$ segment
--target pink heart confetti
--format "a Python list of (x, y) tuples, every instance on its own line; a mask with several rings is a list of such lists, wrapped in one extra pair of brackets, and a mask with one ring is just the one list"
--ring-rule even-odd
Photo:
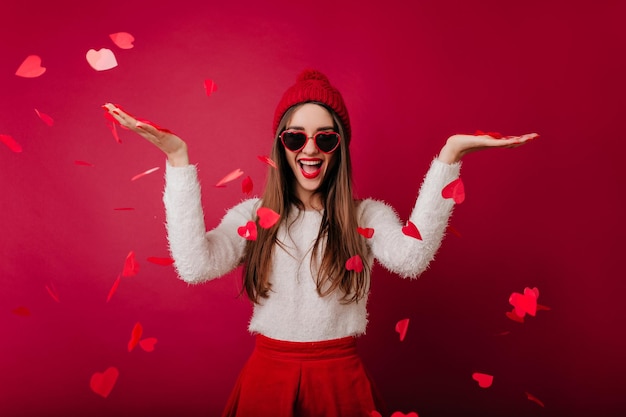
[(268, 165), (274, 168), (278, 168), (276, 164), (270, 157), (266, 156), (257, 156), (258, 159)]
[(249, 195), (252, 193), (253, 187), (253, 183), (252, 179), (248, 176), (242, 180), (242, 185), (241, 183), (242, 191), (243, 193)]
[(158, 168), (160, 167), (154, 167), (132, 177), (131, 180), (131, 181), (135, 181), (136, 180), (152, 173), (160, 169)]
[(522, 317), (527, 313), (533, 317), (536, 315), (537, 307), (537, 298), (539, 293), (537, 288), (530, 288), (526, 287), (524, 290), (524, 294), (516, 293), (512, 293), (509, 299), (509, 303), (514, 307), (514, 311), (517, 316)]
[(374, 233), (374, 229), (372, 228), (365, 228), (357, 227), (357, 232), (364, 237), (368, 239), (373, 237)]
[(223, 187), (227, 183), (235, 180), (242, 176), (244, 172), (241, 169), (237, 168), (228, 174), (215, 184), (215, 187)]
[(259, 218), (259, 225), (263, 228), (268, 229), (275, 225), (279, 221), (280, 215), (271, 209), (264, 207), (260, 207), (257, 211), (257, 215)]
[(525, 392), (527, 399), (536, 403), (540, 406), (543, 407), (545, 407), (544, 403), (538, 399), (538, 398), (531, 394), (527, 392)]
[(0, 134), (0, 142), (4, 143), (9, 149), (16, 153), (18, 153), (22, 152), (22, 148), (20, 144), (15, 141), (12, 137), (8, 135)]
[(12, 313), (19, 316), (26, 317), (30, 316), (31, 314), (30, 310), (26, 307), (24, 306), (20, 306), (12, 310)]
[(148, 256), (147, 261), (158, 265), (167, 266), (174, 264), (174, 260), (170, 258), (154, 257), (149, 257)]
[(217, 92), (217, 86), (213, 80), (209, 79), (205, 79), (204, 82), (204, 86), (206, 93), (207, 96), (211, 96), (216, 90)]
[(399, 411), (395, 411), (391, 416), (392, 417), (418, 417), (418, 414), (415, 412), (411, 412), (407, 414), (405, 414)]
[(99, 71), (103, 71), (108, 70), (114, 68), (118, 65), (116, 58), (113, 52), (109, 49), (105, 48), (101, 48), (101, 49), (97, 51), (93, 49), (89, 50), (86, 55), (86, 59), (89, 64), (94, 70)]
[(524, 323), (524, 317), (516, 314), (515, 307), (512, 311), (508, 312), (505, 313), (505, 314), (508, 318), (512, 320), (520, 323)]
[(136, 259), (134, 251), (130, 251), (125, 261), (122, 274), (123, 277), (129, 277), (134, 276), (138, 273), (139, 269), (139, 265)]
[(124, 32), (114, 33), (109, 35), (109, 36), (115, 45), (122, 49), (131, 49), (134, 47), (133, 43), (135, 39), (130, 33)]
[(41, 66), (42, 61), (40, 57), (36, 55), (31, 55), (26, 58), (18, 68), (15, 74), (20, 77), (27, 78), (35, 78), (41, 76), (46, 70), (46, 68)]
[(119, 370), (115, 367), (108, 367), (103, 373), (97, 372), (92, 375), (90, 381), (90, 387), (93, 392), (105, 398), (107, 398), (110, 393), (114, 387), (119, 376)]
[(463, 202), (465, 198), (465, 194), (464, 185), (460, 177), (451, 182), (442, 189), (442, 197), (447, 199), (448, 198), (452, 198), (457, 205)]
[(134, 326), (131, 332), (131, 337), (128, 343), (128, 352), (131, 352), (135, 347), (139, 341), (141, 337), (143, 332), (143, 328), (139, 321)]
[(48, 115), (39, 111), (38, 109), (34, 109), (38, 117), (47, 125), (51, 127), (54, 125), (54, 121), (51, 116)]
[(142, 349), (147, 352), (151, 352), (154, 351), (155, 344), (157, 343), (157, 339), (153, 337), (149, 337), (151, 338), (146, 338), (139, 341), (139, 344)]
[(473, 379), (478, 382), (479, 387), (484, 388), (488, 388), (492, 385), (493, 381), (493, 377), (492, 375), (476, 372), (472, 374), (472, 379)]
[(362, 260), (359, 255), (355, 255), (347, 260), (345, 264), (346, 269), (350, 271), (354, 271), (358, 273), (362, 272), (363, 268), (363, 265)]
[(107, 297), (106, 302), (109, 302), (110, 300), (117, 290), (121, 281), (121, 275), (118, 275), (117, 279), (116, 279), (111, 288), (109, 292)]
[(422, 240), (421, 234), (420, 234), (418, 229), (414, 223), (409, 220), (406, 225), (402, 228), (402, 233), (407, 236), (412, 237), (419, 240)]
[(238, 228), (238, 233), (239, 235), (247, 240), (256, 240), (257, 238), (257, 229), (256, 224), (254, 221), (250, 221), (244, 226), (242, 226)]
[(408, 329), (409, 321), (411, 321), (407, 318), (401, 320), (396, 323), (395, 330), (398, 334), (399, 332), (400, 341), (404, 340)]
[(50, 286), (46, 285), (45, 286), (46, 289), (49, 294), (53, 299), (55, 301), (59, 304), (60, 300), (57, 292), (56, 289), (52, 283), (50, 283)]
[(75, 159), (74, 164), (80, 166), (84, 166), (93, 167), (94, 165), (88, 162), (80, 160), (76, 160)]

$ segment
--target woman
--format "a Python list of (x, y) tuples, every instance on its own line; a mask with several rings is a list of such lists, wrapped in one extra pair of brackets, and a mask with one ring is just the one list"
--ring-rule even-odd
[(284, 94), (276, 109), (274, 123), (275, 134), (271, 157), (277, 166), (270, 169), (262, 198), (248, 199), (230, 209), (215, 229), (205, 232), (199, 185), (195, 166), (190, 165), (185, 142), (170, 132), (134, 118), (111, 103), (104, 106), (121, 124), (138, 133), (161, 149), (167, 156), (164, 199), (170, 248), (179, 277), (188, 282), (196, 283), (222, 276), (243, 263), (243, 288), (255, 307), (248, 329), (256, 336), (256, 347), (241, 373), (223, 415), (264, 417), (293, 416), (370, 416), (373, 410), (382, 411), (384, 407), (356, 351), (356, 337), (365, 333), (370, 274), (374, 260), (401, 277), (415, 277), (425, 270), (439, 247), (455, 202), (442, 197), (442, 189), (458, 177), (461, 158), (467, 153), (486, 148), (519, 146), (536, 137), (532, 134), (497, 139), (487, 135), (455, 135), (450, 137), (430, 166), (409, 219), (420, 233), (404, 233), (404, 226), (393, 209), (382, 202), (369, 199), (358, 201), (353, 197), (350, 153), (351, 133), (350, 119), (340, 92), (319, 71), (305, 70)]

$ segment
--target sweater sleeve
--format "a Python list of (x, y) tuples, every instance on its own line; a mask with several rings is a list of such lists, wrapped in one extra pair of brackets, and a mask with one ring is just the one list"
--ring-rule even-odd
[(170, 252), (174, 261), (175, 268), (180, 278), (186, 282), (195, 284), (222, 276), (236, 268), (241, 262), (245, 248), (246, 240), (239, 235), (237, 229), (253, 218), (254, 206), (258, 199), (249, 199), (228, 210), (216, 228), (207, 233), (201, 201), (201, 193), (196, 166), (173, 167), (166, 162), (165, 187), (163, 198), (166, 214), (166, 228)]
[(394, 209), (383, 202), (371, 200), (362, 201), (359, 222), (360, 227), (374, 228), (374, 235), (368, 241), (374, 258), (388, 270), (399, 275), (404, 278), (414, 278), (418, 276), (425, 270), (433, 259), (441, 244), (454, 204), (453, 199), (443, 199), (441, 192), (444, 187), (459, 176), (460, 168), (460, 163), (447, 164), (434, 158), (425, 177), (419, 192), (418, 198), (410, 215), (409, 220), (415, 224), (421, 236), (421, 240), (405, 235), (402, 230), (406, 223), (401, 221)]

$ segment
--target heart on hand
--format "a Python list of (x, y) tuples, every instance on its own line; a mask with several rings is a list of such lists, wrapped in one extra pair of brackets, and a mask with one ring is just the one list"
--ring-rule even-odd
[(115, 385), (119, 375), (118, 369), (114, 367), (110, 367), (103, 372), (104, 373), (96, 372), (91, 376), (90, 385), (91, 390), (102, 397), (107, 398), (110, 393)]

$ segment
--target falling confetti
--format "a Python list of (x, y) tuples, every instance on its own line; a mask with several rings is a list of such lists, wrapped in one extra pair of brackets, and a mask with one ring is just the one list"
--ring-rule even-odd
[(153, 337), (148, 337), (150, 338), (146, 338), (139, 341), (139, 344), (142, 349), (147, 352), (151, 352), (154, 351), (154, 347), (157, 342), (157, 339)]
[(121, 211), (131, 211), (135, 210), (135, 208), (129, 207), (118, 207), (120, 208), (115, 208), (112, 210)]
[(524, 323), (524, 317), (520, 316), (516, 314), (515, 307), (512, 311), (508, 312), (505, 313), (508, 318), (512, 320), (520, 323)]
[(29, 309), (27, 307), (23, 306), (20, 306), (12, 310), (12, 313), (19, 316), (26, 317), (31, 315), (31, 313)]
[(262, 162), (274, 168), (278, 168), (276, 164), (270, 157), (266, 156), (257, 156), (258, 159)]
[(395, 411), (391, 416), (392, 417), (418, 417), (418, 414), (415, 412), (410, 412), (407, 414), (405, 414), (399, 411)]
[(91, 48), (86, 54), (86, 59), (89, 64), (94, 70), (99, 71), (105, 71), (114, 68), (118, 65), (116, 58), (113, 52), (109, 49), (105, 48), (101, 48), (101, 49), (97, 51)]
[(216, 90), (217, 92), (217, 87), (214, 81), (210, 79), (206, 79), (205, 81), (204, 79), (204, 85), (206, 93), (207, 96), (211, 96)]
[(447, 199), (448, 198), (452, 198), (457, 205), (463, 202), (465, 198), (465, 194), (464, 185), (460, 177), (451, 182), (442, 189), (442, 197)]
[(158, 265), (167, 266), (174, 264), (174, 260), (170, 258), (154, 257), (149, 257), (148, 256), (147, 261)]
[(253, 183), (252, 179), (248, 176), (242, 180), (242, 185), (241, 183), (242, 191), (243, 193), (247, 195), (251, 195), (253, 188)]
[(4, 143), (9, 149), (16, 153), (18, 153), (22, 152), (22, 148), (20, 144), (15, 141), (12, 137), (8, 135), (0, 134), (0, 142)]
[(374, 229), (372, 228), (365, 228), (357, 227), (357, 232), (364, 237), (368, 239), (373, 237), (374, 233)]
[(257, 230), (256, 223), (252, 221), (250, 221), (244, 226), (242, 226), (238, 228), (238, 233), (239, 235), (247, 240), (256, 240), (257, 238)]
[(49, 294), (53, 299), (55, 301), (59, 304), (60, 300), (57, 292), (56, 289), (52, 283), (50, 283), (50, 286), (46, 285), (45, 286), (46, 289)]
[(131, 181), (135, 181), (136, 180), (152, 173), (160, 169), (158, 168), (160, 167), (156, 167), (149, 169), (142, 173), (138, 174), (131, 178)]
[(215, 187), (224, 187), (226, 183), (233, 181), (237, 179), (242, 176), (244, 172), (241, 169), (237, 168), (228, 174), (215, 184)]
[(18, 68), (15, 74), (20, 77), (27, 78), (35, 78), (41, 76), (46, 70), (46, 68), (41, 66), (42, 61), (40, 57), (36, 55), (31, 55), (26, 58)]
[(419, 240), (422, 240), (421, 234), (420, 234), (418, 229), (414, 223), (409, 220), (406, 225), (402, 228), (402, 233), (407, 236), (412, 237)]
[(110, 39), (112, 40), (115, 45), (122, 49), (131, 49), (134, 47), (133, 43), (135, 39), (130, 33), (124, 32), (114, 33), (109, 35)]
[(132, 351), (139, 341), (141, 337), (143, 332), (143, 327), (138, 321), (134, 326), (131, 332), (131, 337), (128, 343), (128, 352)]
[(121, 275), (118, 275), (118, 276), (111, 288), (109, 292), (107, 297), (106, 302), (109, 302), (110, 300), (117, 290), (121, 281)]
[(534, 317), (536, 315), (537, 307), (537, 299), (539, 295), (539, 292), (537, 288), (530, 288), (526, 287), (523, 294), (518, 293), (516, 292), (511, 294), (509, 298), (509, 302), (514, 308), (514, 313), (518, 316), (523, 318), (526, 313)]
[(492, 375), (476, 372), (472, 374), (472, 379), (473, 379), (478, 382), (479, 387), (484, 388), (488, 388), (492, 385), (493, 381), (493, 377)]
[(479, 136), (485, 135), (496, 139), (500, 139), (504, 137), (503, 135), (498, 132), (484, 132), (480, 130), (477, 130), (474, 135)]
[(447, 230), (455, 235), (460, 238), (461, 236), (460, 232), (452, 226), (451, 225), (447, 225)]
[(538, 399), (538, 398), (531, 394), (527, 392), (525, 392), (527, 399), (536, 403), (540, 406), (543, 407), (545, 407), (544, 403)]
[(257, 210), (257, 214), (259, 218), (259, 225), (263, 228), (268, 229), (275, 225), (279, 221), (280, 215), (271, 209), (265, 207), (261, 207)]
[(395, 330), (399, 335), (400, 341), (404, 340), (408, 329), (409, 321), (411, 321), (407, 318), (401, 320), (396, 323)]
[(123, 277), (129, 277), (134, 276), (138, 273), (139, 269), (139, 265), (136, 259), (134, 251), (130, 251), (125, 261), (122, 274)]
[(74, 163), (75, 165), (82, 166), (93, 167), (94, 165), (88, 162), (80, 160), (75, 160)]
[(354, 271), (358, 273), (362, 272), (363, 268), (363, 264), (361, 259), (359, 255), (355, 255), (347, 260), (345, 264), (346, 269), (350, 271)]
[(39, 111), (38, 109), (34, 109), (38, 117), (47, 125), (51, 127), (54, 125), (54, 121), (51, 116), (48, 115)]
[(115, 367), (108, 367), (103, 373), (97, 372), (92, 375), (90, 381), (90, 387), (93, 392), (105, 398), (107, 398), (110, 393), (114, 387), (119, 376), (119, 370)]

